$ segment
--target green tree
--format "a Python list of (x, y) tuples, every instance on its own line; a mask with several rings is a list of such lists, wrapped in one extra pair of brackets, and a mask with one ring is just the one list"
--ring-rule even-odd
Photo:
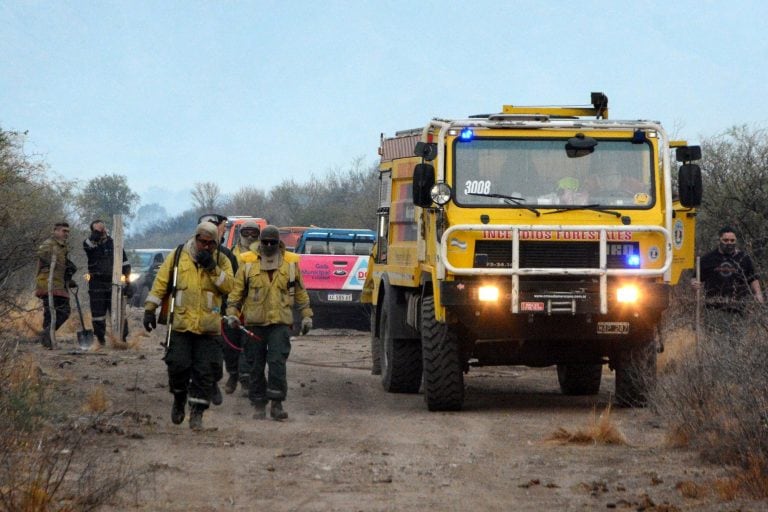
[(132, 191), (128, 185), (126, 176), (111, 174), (96, 177), (88, 181), (85, 186), (75, 199), (75, 203), (80, 217), (85, 224), (95, 219), (103, 219), (109, 223), (113, 215), (120, 214), (127, 218), (133, 216), (136, 207), (140, 199), (139, 195)]

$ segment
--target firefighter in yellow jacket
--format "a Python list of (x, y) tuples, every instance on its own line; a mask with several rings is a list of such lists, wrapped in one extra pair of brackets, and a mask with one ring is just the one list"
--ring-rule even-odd
[[(221, 319), (222, 297), (232, 290), (234, 278), (230, 261), (225, 255), (215, 250), (218, 243), (217, 227), (209, 222), (202, 222), (196, 228), (195, 235), (182, 246), (179, 252), (173, 316), (171, 320), (170, 344), (164, 359), (167, 365), (170, 390), (174, 396), (171, 417), (173, 424), (181, 424), (185, 416), (185, 404), (188, 399), (190, 406), (189, 426), (194, 430), (201, 430), (203, 411), (208, 408), (214, 391), (215, 377), (222, 363), (221, 347), (216, 338), (221, 333)], [(172, 281), (175, 253), (170, 253), (159, 270), (145, 304), (143, 325), (148, 332), (157, 326), (155, 311), (173, 285)]]
[[(286, 362), (291, 349), (289, 329), (293, 322), (293, 305), (300, 309), (302, 317), (301, 333), (306, 334), (312, 327), (312, 313), (309, 302), (309, 296), (303, 285), (297, 263), (288, 261), (280, 247), (279, 231), (277, 227), (269, 225), (262, 230), (255, 260), (246, 262), (246, 257), (238, 270), (233, 289), (228, 298), (227, 319), (231, 327), (238, 327), (241, 313), (247, 326), (260, 340), (247, 342), (249, 351), (254, 354), (254, 363), (250, 377), (249, 398), (255, 409), (254, 419), (265, 419), (267, 402), (271, 400), (270, 415), (274, 420), (285, 420), (288, 415), (283, 409), (282, 404), (287, 394)], [(267, 365), (269, 375), (265, 378), (264, 372)]]

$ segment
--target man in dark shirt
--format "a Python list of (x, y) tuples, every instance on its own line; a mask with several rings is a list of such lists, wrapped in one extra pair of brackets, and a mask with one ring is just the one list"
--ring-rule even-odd
[(752, 296), (758, 303), (764, 303), (760, 282), (755, 272), (754, 266), (749, 256), (736, 247), (737, 238), (734, 229), (726, 226), (719, 231), (719, 247), (704, 255), (700, 261), (701, 283), (692, 278), (692, 286), (698, 290), (703, 284), (705, 299), (705, 306), (709, 309), (716, 309), (732, 313), (743, 313), (746, 301)]
[[(101, 346), (105, 345), (106, 324), (107, 312), (111, 310), (112, 278), (114, 255), (114, 241), (108, 234), (105, 223), (99, 219), (90, 223), (91, 234), (82, 244), (87, 257), (90, 278), (88, 282), (91, 314), (94, 331)], [(131, 269), (124, 250), (122, 256), (122, 273), (125, 277), (127, 284)], [(128, 334), (127, 319), (124, 319), (123, 336), (124, 342)]]

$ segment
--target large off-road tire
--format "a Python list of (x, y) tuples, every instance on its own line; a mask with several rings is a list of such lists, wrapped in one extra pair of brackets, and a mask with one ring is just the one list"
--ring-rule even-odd
[(381, 375), (382, 371), (381, 355), (382, 351), (381, 339), (378, 335), (376, 323), (376, 312), (375, 307), (371, 310), (370, 323), (371, 345), (371, 356), (372, 360), (371, 371), (371, 375)]
[(656, 372), (657, 354), (655, 344), (652, 342), (632, 345), (617, 355), (614, 365), (615, 369), (615, 399), (617, 404), (624, 407), (644, 407), (647, 403), (649, 392), (656, 384)]
[(380, 331), (382, 348), (381, 353), (381, 378), (382, 386), (387, 392), (396, 393), (418, 393), (421, 385), (422, 373), (421, 346), (418, 340), (402, 339), (393, 339), (390, 322), (391, 316), (389, 309), (388, 298), (385, 298), (382, 306)]
[(424, 379), (423, 383), (425, 400), (430, 411), (460, 410), (463, 404), (464, 396), (464, 388), (463, 371), (459, 341), (455, 331), (449, 328), (446, 324), (438, 322), (435, 317), (434, 297), (424, 297), (422, 305), (421, 320), (421, 327)]
[(602, 364), (557, 364), (557, 375), (561, 390), (564, 395), (574, 396), (585, 395), (594, 395), (598, 393), (601, 385), (602, 369)]

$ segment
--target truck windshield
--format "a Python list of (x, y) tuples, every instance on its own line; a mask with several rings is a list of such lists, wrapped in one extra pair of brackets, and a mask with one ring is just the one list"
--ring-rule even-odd
[[(654, 202), (654, 193), (651, 150), (650, 143), (633, 144), (630, 140), (599, 140), (592, 154), (569, 159), (565, 149), (566, 140), (476, 139), (469, 142), (456, 142), (454, 164), (455, 199), (457, 204), (467, 206), (543, 207), (547, 205), (570, 206), (589, 205), (594, 207), (607, 206), (626, 208), (650, 208)], [(512, 196), (519, 200), (513, 204), (493, 195)]]

